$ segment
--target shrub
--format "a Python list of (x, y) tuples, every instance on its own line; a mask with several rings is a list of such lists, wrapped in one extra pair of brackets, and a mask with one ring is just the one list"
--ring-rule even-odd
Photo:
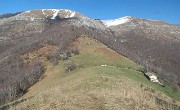
[(65, 63), (64, 68), (65, 72), (69, 72), (75, 69), (76, 67), (75, 63), (71, 60), (69, 60)]
[(71, 55), (71, 51), (67, 51), (66, 49), (66, 53), (68, 57), (69, 57), (73, 56)]
[(61, 54), (60, 52), (60, 59), (63, 60), (67, 60), (68, 58), (68, 56), (66, 52), (62, 52)]
[(77, 47), (71, 47), (71, 53), (73, 53), (75, 55), (79, 54), (79, 51)]

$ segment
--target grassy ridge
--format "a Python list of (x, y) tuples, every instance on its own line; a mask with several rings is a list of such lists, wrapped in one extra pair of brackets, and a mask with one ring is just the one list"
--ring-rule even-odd
[(82, 65), (74, 70), (67, 73), (64, 72), (63, 68), (66, 61), (59, 61), (58, 65), (55, 66), (50, 62), (45, 59), (42, 59), (46, 68), (46, 72), (44, 78), (29, 89), (29, 92), (23, 96), (23, 98), (34, 97), (30, 100), (17, 105), (17, 109), (24, 110), (37, 110), (44, 109), (42, 110), (55, 109), (73, 109), (81, 110), (85, 109), (89, 110), (112, 109), (120, 109), (124, 110), (129, 109), (134, 109), (159, 110), (156, 105), (152, 96), (157, 96), (161, 98), (170, 102), (173, 100), (165, 95), (167, 95), (175, 99), (180, 101), (180, 92), (173, 93), (172, 89), (167, 86), (163, 88), (159, 85), (151, 82), (145, 78), (142, 72), (140, 72), (143, 68), (139, 65), (108, 48), (104, 45), (99, 43), (93, 39), (86, 37), (80, 37), (73, 45), (77, 46), (81, 54), (70, 57), (78, 65)]

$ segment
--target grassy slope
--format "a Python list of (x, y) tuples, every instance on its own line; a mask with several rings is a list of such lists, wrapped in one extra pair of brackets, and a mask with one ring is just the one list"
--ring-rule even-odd
[[(151, 109), (155, 110), (158, 109), (156, 105), (153, 97), (157, 96), (167, 101), (171, 102), (173, 100), (165, 95), (169, 94), (170, 95), (180, 101), (180, 92), (172, 93), (172, 90), (168, 87), (164, 88), (154, 83), (149, 82), (143, 75), (139, 70), (143, 68), (130, 60), (111, 50), (104, 45), (97, 42), (96, 40), (85, 37), (80, 37), (77, 41), (73, 44), (79, 47), (80, 53), (79, 55), (73, 56), (71, 59), (78, 65), (82, 65), (79, 68), (67, 73), (64, 72), (63, 67), (65, 61), (60, 61), (58, 65), (55, 66), (48, 61), (44, 57), (42, 60), (47, 69), (43, 79), (42, 79), (29, 89), (29, 91), (21, 99), (28, 99), (28, 100), (17, 105), (12, 107), (11, 109), (15, 108), (19, 110), (46, 110), (55, 109), (62, 110), (66, 109), (69, 110), (75, 109), (82, 110), (87, 109), (85, 110), (115, 109), (119, 109), (123, 110), (130, 109)], [(108, 65), (106, 66), (100, 66), (102, 65)], [(159, 92), (159, 90), (163, 92)]]

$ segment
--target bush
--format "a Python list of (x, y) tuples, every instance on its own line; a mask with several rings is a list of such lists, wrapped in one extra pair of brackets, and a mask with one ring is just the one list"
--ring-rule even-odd
[(63, 60), (67, 60), (68, 58), (68, 57), (67, 53), (63, 52), (64, 53), (60, 53), (60, 59)]
[(69, 72), (75, 69), (76, 67), (75, 63), (71, 60), (69, 60), (65, 63), (64, 68), (65, 72)]
[(71, 53), (73, 53), (75, 55), (79, 54), (79, 51), (77, 47), (71, 47)]

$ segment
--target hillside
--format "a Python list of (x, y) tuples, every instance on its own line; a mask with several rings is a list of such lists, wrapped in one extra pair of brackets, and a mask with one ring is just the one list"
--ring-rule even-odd
[[(168, 103), (174, 103), (172, 99), (166, 96), (161, 90), (167, 90), (167, 92), (171, 92), (166, 88), (164, 88), (157, 84), (152, 83), (147, 80), (140, 71), (142, 67), (121, 55), (110, 49), (106, 46), (91, 38), (86, 37), (83, 36), (74, 41), (72, 45), (77, 46), (80, 54), (74, 55), (70, 58), (75, 64), (77, 66), (75, 70), (68, 72), (64, 72), (64, 65), (67, 61), (60, 60), (56, 66), (55, 66), (44, 57), (39, 57), (46, 69), (45, 73), (41, 79), (33, 86), (29, 88), (27, 93), (21, 98), (18, 100), (25, 100), (18, 104), (10, 107), (10, 110), (18, 109), (19, 110), (51, 110), (61, 109), (78, 110), (82, 109), (91, 110), (109, 109), (118, 110), (120, 109), (125, 110), (135, 109), (150, 110), (158, 110), (162, 107), (155, 102), (156, 98), (160, 98)], [(180, 92), (176, 94), (180, 97)], [(35, 52), (29, 53), (29, 55), (34, 53)]]
[[(162, 79), (165, 78), (168, 80), (174, 81), (176, 83), (180, 82), (179, 77), (180, 79), (180, 68), (179, 70), (180, 65), (179, 60), (180, 62), (180, 26), (171, 24), (164, 22), (156, 20), (149, 20), (131, 17), (130, 16), (126, 17), (125, 17), (114, 20), (107, 21), (103, 21), (105, 25), (113, 31), (115, 36), (114, 38), (117, 46), (113, 48), (113, 49), (134, 60), (147, 67), (151, 70), (157, 72)], [(119, 47), (121, 48), (116, 48)]]
[[(179, 110), (180, 92), (179, 93), (180, 82), (179, 78), (180, 54), (180, 40), (179, 36), (180, 28), (178, 25), (174, 25), (163, 22), (130, 17), (125, 17), (114, 20), (110, 20), (102, 21), (93, 19), (74, 11), (62, 9), (44, 9), (40, 10), (33, 10), (11, 14), (5, 14), (0, 16), (0, 92), (0, 109), (12, 109), (22, 110), (26, 109), (35, 110), (64, 109), (111, 109), (119, 110), (119, 108), (127, 110), (132, 109), (150, 109), (157, 110), (162, 109)], [(144, 75), (145, 71), (150, 71), (157, 75), (162, 85), (150, 82)]]
[[(41, 19), (30, 21), (26, 19), (22, 20), (23, 19), (22, 15), (28, 12), (25, 12), (18, 15), (5, 19), (1, 19), (2, 26), (1, 24), (2, 30), (1, 35), (4, 36), (3, 39), (1, 39), (3, 47), (0, 56), (0, 67), (1, 65), (0, 71), (1, 75), (0, 80), (0, 89), (1, 87), (0, 96), (0, 105), (2, 105), (20, 97), (23, 93), (24, 94), (29, 87), (37, 82), (39, 77), (43, 74), (45, 69), (42, 63), (38, 59), (34, 59), (31, 61), (24, 62), (21, 57), (22, 55), (33, 51), (41, 48), (45, 46), (54, 47), (50, 53), (46, 56), (52, 63), (56, 64), (59, 59), (61, 59), (61, 54), (66, 56), (68, 58), (69, 53), (71, 53), (71, 49), (68, 46), (71, 42), (81, 35), (90, 35), (98, 39), (102, 39), (102, 41), (106, 41), (111, 38), (112, 34), (108, 31), (106, 31), (104, 25), (98, 21), (86, 17), (72, 18), (46, 19)], [(106, 37), (105, 40), (101, 38)], [(8, 27), (4, 29), (4, 26)], [(26, 56), (25, 59), (29, 57)], [(65, 10), (60, 10), (63, 11)], [(13, 25), (8, 25), (11, 24)]]

